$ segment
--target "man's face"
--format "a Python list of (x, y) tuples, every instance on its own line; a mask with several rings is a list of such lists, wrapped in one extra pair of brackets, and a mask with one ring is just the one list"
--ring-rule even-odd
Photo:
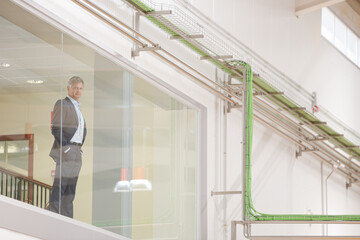
[(75, 83), (71, 85), (73, 86), (67, 86), (68, 94), (71, 97), (75, 100), (78, 101), (78, 100), (82, 95), (83, 88), (83, 84), (81, 82), (79, 83)]

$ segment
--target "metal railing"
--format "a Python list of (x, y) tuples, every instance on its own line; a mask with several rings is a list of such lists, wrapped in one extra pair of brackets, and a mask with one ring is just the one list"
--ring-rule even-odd
[(30, 204), (44, 209), (48, 208), (49, 197), (50, 197), (51, 186), (35, 180), (10, 171), (2, 168), (0, 168), (0, 194), (4, 196), (8, 197)]

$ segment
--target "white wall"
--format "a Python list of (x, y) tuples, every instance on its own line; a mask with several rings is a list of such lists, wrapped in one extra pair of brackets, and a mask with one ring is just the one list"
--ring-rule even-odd
[[(360, 87), (359, 79), (360, 75), (359, 69), (325, 40), (321, 35), (321, 11), (316, 11), (298, 18), (294, 17), (295, 1), (283, 0), (211, 0), (198, 0), (193, 2), (195, 7), (200, 10), (208, 17), (233, 35), (240, 41), (310, 92), (316, 91), (318, 95), (318, 103), (324, 107), (355, 130), (360, 131), (360, 109), (356, 107), (360, 97), (356, 90)], [(309, 154), (303, 154), (302, 158), (295, 159), (296, 147), (272, 131), (256, 123), (254, 128), (253, 151), (253, 198), (255, 207), (259, 212), (282, 214), (292, 213), (307, 214), (322, 214), (321, 181), (321, 163)], [(241, 117), (237, 112), (229, 114), (228, 129), (228, 150), (226, 166), (220, 181), (227, 182), (226, 190), (238, 190), (241, 186), (241, 159), (239, 150), (240, 132), (239, 126)], [(328, 189), (329, 214), (353, 214), (360, 213), (360, 208), (355, 202), (359, 200), (359, 186), (354, 186), (346, 191), (345, 184), (345, 179), (335, 172), (328, 180)], [(214, 239), (229, 239), (231, 219), (240, 219), (240, 196), (235, 196), (223, 198), (227, 203), (219, 205), (214, 215), (216, 220), (214, 233)], [(253, 226), (253, 234), (322, 234), (322, 226), (306, 225), (298, 227), (284, 226)], [(347, 227), (337, 225), (329, 228), (329, 234), (359, 234), (356, 225)], [(324, 165), (324, 179), (328, 176), (331, 170)], [(223, 214), (221, 206), (227, 206), (227, 211)], [(237, 227), (240, 232), (243, 228)]]
[[(360, 109), (355, 109), (354, 103), (360, 100), (355, 91), (358, 85), (359, 70), (328, 45), (320, 36), (320, 12), (314, 12), (296, 19), (294, 15), (294, 2), (287, 0), (198, 0), (194, 4), (215, 21), (221, 24), (252, 49), (275, 66), (301, 84), (309, 91), (318, 91), (319, 104), (324, 106), (354, 128), (358, 128), (356, 124), (359, 119)], [(240, 219), (241, 195), (210, 197), (211, 190), (241, 190), (241, 114), (236, 109), (229, 114), (227, 120), (227, 147), (223, 148), (221, 108), (222, 104), (216, 97), (200, 87), (187, 77), (149, 53), (143, 53), (135, 59), (131, 59), (130, 54), (132, 43), (105, 24), (101, 23), (69, 1), (33, 0), (57, 17), (60, 22), (73, 29), (83, 37), (91, 40), (124, 61), (135, 63), (142, 69), (146, 70), (203, 105), (207, 108), (207, 154), (208, 228), (207, 239), (230, 239), (230, 221)], [(295, 159), (295, 146), (269, 129), (255, 122), (253, 150), (253, 197), (255, 208), (264, 213), (305, 213), (321, 214), (322, 210), (320, 161), (306, 154), (301, 158)], [(352, 213), (360, 213), (359, 198), (359, 186), (354, 186), (346, 191), (345, 186), (345, 179), (335, 172), (329, 180), (329, 213), (335, 214)], [(146, 22), (142, 22), (142, 28), (151, 39), (181, 56), (208, 76), (214, 77), (215, 69), (208, 64), (202, 63), (180, 46), (167, 40), (166, 36)], [(297, 228), (293, 227), (254, 226), (253, 234), (283, 234), (287, 233), (302, 234), (322, 234), (321, 226), (303, 225)], [(117, 10), (121, 17), (130, 24), (130, 18), (126, 11)], [(331, 228), (329, 233), (342, 230), (339, 228)], [(331, 171), (325, 166), (324, 177)], [(358, 231), (353, 226), (347, 233)], [(350, 85), (354, 90), (348, 91)], [(223, 151), (227, 153), (225, 159)]]
[(318, 97), (318, 103), (324, 107), (352, 128), (360, 132), (360, 109), (354, 104), (360, 100), (360, 95), (356, 93), (360, 86), (359, 78), (360, 74), (359, 68), (326, 41), (321, 35), (321, 9), (295, 18), (295, 0), (287, 0), (195, 0), (193, 5), (233, 35), (241, 42), (250, 48), (282, 72), (301, 85), (309, 92), (317, 91)]

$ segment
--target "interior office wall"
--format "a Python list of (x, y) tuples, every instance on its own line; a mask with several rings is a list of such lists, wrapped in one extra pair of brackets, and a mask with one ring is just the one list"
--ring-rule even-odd
[[(214, 190), (241, 190), (241, 113), (235, 109), (227, 116), (227, 147), (225, 147), (221, 136), (223, 135), (222, 102), (217, 98), (183, 75), (178, 71), (148, 53), (141, 53), (140, 57), (131, 60), (131, 51), (132, 43), (105, 24), (99, 22), (92, 16), (84, 12), (69, 1), (53, 2), (42, 0), (36, 0), (35, 2), (59, 18), (70, 27), (78, 30), (79, 34), (86, 38), (91, 39), (108, 50), (118, 54), (120, 58), (135, 63), (205, 106), (208, 110), (207, 129), (207, 183), (207, 187), (208, 201), (200, 208), (206, 208), (208, 212), (208, 239), (230, 239), (230, 220), (240, 220), (240, 212), (241, 196), (211, 197), (210, 192)], [(322, 165), (308, 154), (296, 160), (295, 155), (295, 146), (269, 129), (255, 122), (253, 153), (253, 190), (254, 204), (259, 211), (274, 213), (321, 213), (322, 209), (320, 169)], [(299, 50), (292, 54), (284, 50), (280, 51), (280, 46), (276, 47), (275, 43), (280, 39), (281, 43), (295, 51), (296, 44), (304, 41), (311, 45), (312, 41), (310, 34), (301, 35), (309, 29), (315, 29), (313, 22), (306, 18), (313, 16), (320, 21), (320, 17), (315, 13), (299, 19), (301, 24), (290, 25), (290, 29), (297, 37), (302, 36), (305, 40), (295, 38), (292, 43), (284, 40), (279, 34), (277, 39), (269, 40), (269, 36), (260, 31), (256, 33), (262, 38), (249, 37), (246, 33), (240, 31), (241, 25), (237, 22), (233, 22), (226, 27), (236, 26), (239, 31), (230, 30), (246, 43), (254, 42), (254, 50), (261, 54), (264, 58), (270, 60), (281, 70), (291, 76), (297, 77), (298, 71), (303, 70), (306, 63), (311, 66), (309, 61), (302, 63), (303, 67), (298, 66), (300, 59), (315, 59), (310, 55), (312, 47), (306, 55)], [(345, 179), (335, 172), (329, 181), (329, 194), (336, 197), (329, 197), (329, 213), (335, 213), (360, 212), (356, 204), (359, 199), (359, 189), (356, 185), (348, 190), (344, 189)], [(260, 4), (266, 13), (267, 5), (273, 12), (269, 15), (278, 20), (270, 25), (274, 27), (286, 15), (285, 21), (296, 21), (290, 13), (292, 5), (284, 1), (277, 1), (279, 8), (268, 5), (274, 1), (252, 2)], [(285, 227), (278, 229), (266, 227), (253, 230), (264, 234), (279, 231), (283, 233), (322, 233), (322, 228), (306, 225), (299, 228)], [(183, 46), (167, 43), (172, 47), (172, 51), (179, 51), (192, 66), (198, 67), (203, 72), (213, 77), (216, 71), (212, 66), (200, 63), (196, 57), (186, 55)], [(231, 15), (225, 13), (215, 20), (223, 22), (235, 15), (242, 18), (245, 23), (250, 23), (244, 16), (246, 11), (250, 11), (252, 5), (250, 1), (236, 3), (245, 5), (238, 11), (243, 11), (243, 15), (236, 13), (234, 9)], [(232, 5), (230, 1), (220, 1), (209, 4), (203, 1), (201, 6), (208, 15), (212, 16), (213, 12), (208, 8), (220, 10)], [(143, 23), (142, 30), (149, 33), (151, 38), (159, 41), (167, 38), (149, 24)], [(245, 24), (248, 32), (262, 29), (260, 25), (266, 21), (259, 12), (252, 17), (264, 20), (251, 28)], [(329, 176), (330, 168), (324, 166), (324, 176)], [(124, 19), (131, 23), (131, 17), (124, 12)], [(285, 15), (276, 15), (277, 11)], [(323, 100), (318, 102), (324, 106)], [(193, 1), (198, 5), (202, 2)], [(284, 36), (290, 36), (290, 32)], [(323, 74), (321, 70), (315, 70)], [(284, 3), (285, 7), (279, 3)], [(320, 25), (318, 29), (320, 35)], [(309, 197), (304, 200), (304, 196)]]

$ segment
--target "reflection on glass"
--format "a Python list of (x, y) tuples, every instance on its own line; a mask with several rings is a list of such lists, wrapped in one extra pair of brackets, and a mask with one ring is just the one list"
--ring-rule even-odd
[(4, 149), (4, 154), (0, 153), (1, 173), (3, 182), (1, 192), (8, 197), (43, 208), (47, 207), (52, 182), (51, 171), (54, 165), (49, 156), (51, 145), (50, 123), (51, 119), (52, 103), (61, 96), (62, 77), (64, 73), (61, 72), (62, 59), (61, 46), (61, 32), (22, 9), (9, 0), (2, 0), (0, 4), (0, 109), (0, 135), (6, 139), (12, 139), (0, 144)]
[(152, 191), (146, 192), (132, 192), (132, 207), (133, 239), (142, 239), (146, 237), (171, 239), (195, 239), (195, 207), (196, 203), (195, 182), (196, 163), (197, 149), (197, 112), (179, 101), (148, 84), (140, 79), (136, 79), (135, 84), (134, 107), (134, 134), (133, 167), (135, 177), (141, 179), (144, 175), (152, 184)]
[(0, 166), (4, 169), (10, 170), (16, 173), (26, 176), (28, 175), (29, 165), (29, 157), (30, 153), (29, 144), (29, 140), (2, 140), (0, 143)]
[(122, 180), (124, 181), (120, 181), (116, 182), (113, 192), (114, 193), (126, 192), (130, 192), (131, 191), (130, 182), (126, 180)]
[(22, 169), (27, 171), (28, 170), (29, 150), (29, 142), (28, 140), (24, 140), (22, 141), (9, 141), (7, 142), (8, 146), (7, 150), (8, 154), (8, 158), (7, 160), (8, 164)]
[(133, 179), (135, 180), (127, 181), (118, 181), (115, 185), (113, 192), (116, 193), (122, 192), (141, 191), (151, 191), (152, 189), (152, 185), (150, 181), (146, 179)]
[(5, 162), (5, 141), (0, 141), (0, 162)]

